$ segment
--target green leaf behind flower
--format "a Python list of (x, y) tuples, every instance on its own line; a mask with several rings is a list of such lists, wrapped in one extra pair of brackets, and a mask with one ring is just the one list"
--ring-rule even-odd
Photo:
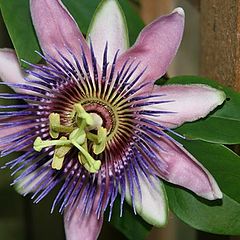
[(224, 104), (219, 107), (211, 113), (205, 118), (191, 123), (186, 123), (180, 127), (175, 130), (190, 139), (197, 139), (215, 143), (228, 144), (236, 144), (240, 143), (240, 94), (234, 91), (227, 87), (225, 87), (214, 81), (205, 78), (193, 76), (181, 76), (179, 77), (175, 77), (169, 80), (166, 84), (206, 84), (223, 91), (226, 93), (227, 98)]
[[(35, 50), (40, 51), (40, 49), (33, 27), (29, 7), (29, 0), (17, 0), (19, 1), (11, 0), (0, 0), (0, 7), (3, 17), (6, 26), (19, 60), (22, 59), (35, 63), (39, 62), (42, 58), (34, 52)], [(21, 63), (23, 66), (27, 66), (25, 64)]]
[[(19, 59), (23, 59), (28, 61), (32, 63), (38, 63), (41, 59), (39, 55), (35, 53), (36, 50), (41, 52), (38, 42), (32, 23), (31, 18), (29, 7), (29, 0), (0, 0), (0, 7), (3, 17), (16, 52)], [(100, 1), (98, 0), (77, 0), (63, 0), (63, 2), (67, 7), (75, 19), (83, 33), (86, 34), (88, 27), (95, 10), (98, 5)], [(132, 7), (127, 0), (121, 0), (119, 1), (126, 15), (126, 17), (129, 29), (130, 44), (134, 43), (135, 39), (137, 38), (138, 34), (144, 25), (137, 13)], [(26, 67), (26, 64), (22, 63), (21, 62), (22, 66)]]
[(240, 212), (240, 196), (239, 192), (240, 186), (240, 157), (222, 145), (204, 142), (202, 141), (187, 141), (181, 140), (184, 146), (207, 168), (214, 177), (219, 185), (224, 195), (222, 200), (211, 201), (205, 200), (186, 190), (179, 187), (174, 186), (170, 184), (166, 184), (166, 189), (169, 201), (170, 209), (183, 221), (195, 228), (204, 231), (219, 234), (236, 235), (240, 235), (240, 220), (239, 216)]

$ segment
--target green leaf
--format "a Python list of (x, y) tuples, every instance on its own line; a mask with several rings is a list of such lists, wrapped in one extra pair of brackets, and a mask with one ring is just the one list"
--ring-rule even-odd
[(209, 117), (203, 120), (199, 120), (196, 122), (191, 123), (187, 123), (176, 129), (176, 131), (184, 136), (189, 139), (196, 139), (215, 143), (228, 144), (236, 144), (240, 143), (240, 120), (228, 119), (213, 116), (209, 116)]
[(79, 1), (73, 0), (63, 0), (64, 5), (65, 5), (74, 18), (82, 32), (85, 34), (87, 33), (88, 27), (92, 18), (93, 14), (94, 14), (95, 10), (100, 2), (100, 0), (90, 0), (92, 1), (86, 0), (77, 0)]
[[(33, 63), (38, 63), (41, 59), (39, 55), (34, 52), (36, 50), (41, 51), (38, 43), (32, 23), (29, 8), (29, 0), (16, 0), (18, 1), (10, 0), (6, 1), (2, 0), (0, 2), (0, 7), (3, 17), (16, 52), (19, 59), (23, 59)], [(98, 0), (77, 0), (63, 0), (63, 2), (67, 7), (75, 19), (83, 33), (86, 34), (88, 27), (95, 10), (98, 5), (100, 1)], [(130, 42), (133, 43), (143, 26), (143, 22), (133, 8), (132, 8), (127, 0), (120, 0), (120, 4), (124, 10), (129, 28), (129, 32)], [(26, 65), (21, 62), (22, 66), (26, 66)]]
[[(0, 2), (0, 6), (3, 18), (10, 36), (14, 47), (16, 51), (18, 58), (26, 60), (30, 62), (36, 63), (42, 60), (40, 56), (34, 52), (35, 50), (40, 51), (40, 48), (32, 25), (30, 13), (29, 8), (29, 0), (20, 0), (16, 1), (12, 0), (7, 1), (1, 0)], [(22, 63), (24, 67), (27, 66)]]
[(185, 147), (209, 170), (216, 180), (224, 194), (223, 200), (210, 201), (205, 200), (186, 190), (166, 183), (166, 189), (169, 201), (170, 209), (182, 220), (191, 226), (197, 229), (208, 232), (219, 234), (237, 235), (240, 234), (240, 220), (239, 216), (240, 212), (240, 196), (239, 192), (240, 186), (240, 157), (222, 145), (204, 142), (202, 141), (187, 141), (181, 140)]
[[(110, 223), (111, 224), (122, 233), (130, 240), (136, 240), (136, 239), (140, 240), (144, 240), (149, 233), (152, 227), (144, 221), (143, 221), (141, 217), (134, 215), (132, 207), (130, 207), (126, 202), (124, 205), (123, 211), (123, 215), (121, 218), (119, 215), (120, 204), (120, 200), (121, 199), (117, 198), (114, 204), (113, 210), (113, 214)], [(104, 215), (107, 216), (107, 214)]]
[(186, 123), (180, 127), (175, 130), (190, 139), (197, 139), (215, 143), (228, 144), (236, 144), (240, 143), (240, 94), (211, 80), (199, 77), (193, 76), (181, 76), (179, 77), (175, 77), (169, 80), (166, 84), (206, 84), (216, 88), (222, 90), (226, 93), (227, 99), (225, 103), (210, 114), (206, 118), (190, 123)]
[(224, 195), (223, 202), (217, 201), (213, 203), (207, 203), (206, 201), (198, 199), (190, 193), (183, 191), (185, 190), (177, 189), (172, 186), (167, 186), (167, 192), (170, 199), (171, 197), (170, 207), (177, 216), (179, 218), (194, 228), (207, 232), (218, 234), (235, 235), (240, 235), (240, 224), (239, 220), (240, 208), (239, 204), (227, 196)]

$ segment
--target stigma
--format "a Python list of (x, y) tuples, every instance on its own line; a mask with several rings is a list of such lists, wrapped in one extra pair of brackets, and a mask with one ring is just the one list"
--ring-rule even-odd
[(101, 117), (96, 113), (88, 113), (80, 103), (74, 104), (74, 106), (71, 116), (72, 124), (68, 126), (61, 124), (60, 114), (56, 113), (51, 113), (49, 116), (49, 134), (52, 139), (50, 140), (43, 140), (39, 137), (36, 138), (33, 145), (34, 150), (40, 152), (44, 148), (55, 146), (54, 154), (51, 166), (53, 169), (60, 170), (62, 169), (65, 157), (73, 149), (77, 149), (78, 153), (77, 152), (78, 159), (80, 163), (88, 172), (93, 173), (97, 173), (101, 166), (101, 161), (94, 158), (100, 154), (105, 150), (107, 142), (107, 129), (103, 127), (103, 121)]

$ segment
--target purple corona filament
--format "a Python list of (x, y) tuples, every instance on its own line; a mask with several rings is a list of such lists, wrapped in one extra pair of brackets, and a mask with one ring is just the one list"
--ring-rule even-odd
[[(162, 104), (169, 102), (164, 100), (164, 95), (145, 95), (140, 93), (143, 87), (138, 83), (141, 78), (142, 72), (129, 85), (129, 80), (138, 67), (138, 63), (131, 61), (126, 61), (120, 72), (116, 73), (114, 68), (118, 53), (116, 52), (109, 77), (106, 70), (109, 64), (107, 60), (108, 45), (106, 44), (103, 57), (102, 76), (99, 76), (92, 43), (90, 47), (92, 63), (87, 62), (84, 50), (82, 56), (82, 66), (75, 55), (69, 51), (69, 56), (74, 59), (75, 65), (59, 52), (61, 62), (49, 56), (45, 57), (41, 55), (47, 63), (48, 67), (35, 65), (24, 61), (35, 70), (27, 70), (33, 77), (26, 78), (27, 84), (3, 83), (9, 86), (25, 91), (24, 93), (10, 94), (0, 94), (2, 99), (24, 99), (27, 103), (9, 106), (2, 106), (2, 109), (10, 108), (15, 110), (0, 113), (1, 118), (0, 123), (2, 128), (7, 128), (13, 126), (20, 126), (27, 129), (9, 135), (0, 139), (2, 148), (1, 156), (5, 156), (13, 152), (22, 151), (23, 155), (5, 165), (13, 170), (13, 175), (18, 173), (18, 177), (14, 180), (13, 184), (21, 183), (22, 191), (26, 194), (33, 192), (32, 199), (37, 203), (43, 199), (55, 186), (62, 185), (54, 201), (51, 212), (57, 205), (61, 214), (67, 206), (75, 207), (76, 199), (80, 199), (86, 203), (83, 211), (88, 214), (93, 204), (97, 186), (101, 183), (100, 197), (97, 204), (97, 211), (98, 215), (110, 206), (109, 220), (110, 220), (114, 203), (120, 189), (122, 190), (120, 211), (122, 215), (126, 184), (128, 184), (134, 210), (134, 198), (137, 193), (141, 196), (141, 189), (139, 181), (139, 174), (144, 176), (151, 182), (149, 175), (156, 177), (156, 172), (168, 172), (166, 163), (159, 158), (155, 149), (162, 148), (151, 136), (155, 135), (162, 138), (168, 137), (163, 131), (169, 130), (152, 122), (147, 118), (156, 114), (175, 114), (167, 111), (142, 111), (142, 107), (147, 105)], [(89, 173), (79, 162), (77, 158), (77, 151), (73, 148), (66, 156), (62, 169), (56, 170), (51, 168), (54, 147), (50, 147), (40, 153), (33, 150), (33, 144), (35, 139), (40, 136), (44, 140), (50, 139), (48, 117), (52, 112), (59, 113), (63, 122), (67, 124), (71, 121), (70, 116), (74, 104), (81, 102), (86, 111), (96, 113), (103, 119), (103, 126), (108, 129), (108, 135), (112, 135), (104, 151), (98, 156), (101, 161), (101, 169), (96, 173)], [(93, 69), (93, 77), (89, 69)]]

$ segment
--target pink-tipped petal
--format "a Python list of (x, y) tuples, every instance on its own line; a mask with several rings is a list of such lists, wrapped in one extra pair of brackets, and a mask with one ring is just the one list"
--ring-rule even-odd
[(188, 152), (179, 144), (173, 142), (167, 139), (159, 139), (158, 142), (163, 150), (159, 150), (159, 158), (163, 161), (167, 163), (168, 167), (167, 172), (163, 173), (159, 173), (160, 177), (170, 182), (184, 187), (192, 191), (198, 195), (209, 200), (220, 199), (222, 198), (222, 193), (213, 177), (205, 167), (201, 164)]
[(153, 95), (164, 95), (158, 98), (159, 101), (165, 100), (171, 102), (162, 103), (155, 105), (150, 105), (144, 108), (147, 110), (155, 110), (168, 111), (172, 113), (165, 113), (153, 118), (154, 121), (158, 122), (164, 126), (170, 128), (174, 128), (186, 122), (194, 121), (200, 118), (203, 118), (218, 106), (222, 104), (226, 98), (226, 96), (224, 92), (208, 86), (200, 84), (194, 84), (190, 85), (178, 85), (154, 86)]
[(139, 74), (146, 68), (147, 68), (142, 77), (142, 81), (152, 83), (163, 75), (167, 70), (167, 68), (176, 54), (178, 48), (180, 44), (182, 38), (184, 27), (184, 12), (182, 8), (177, 8), (169, 15), (163, 16), (159, 18), (143, 29), (133, 47), (120, 56), (117, 63), (117, 70), (120, 70), (123, 64), (128, 60), (131, 62), (135, 60), (136, 64), (140, 62), (140, 64), (135, 72), (135, 77)]
[(98, 7), (90, 25), (88, 36), (88, 41), (92, 41), (94, 48), (96, 58), (100, 66), (102, 65), (104, 50), (107, 42), (108, 45), (108, 61), (112, 63), (114, 56), (118, 50), (120, 54), (126, 51), (128, 47), (128, 32), (124, 15), (120, 6), (118, 2), (114, 0), (103, 0)]
[(24, 80), (24, 76), (20, 66), (16, 55), (13, 49), (0, 49), (0, 80), (5, 81), (9, 83), (26, 83)]
[(98, 205), (98, 201), (100, 196), (100, 192), (98, 191), (95, 196), (93, 205), (89, 213), (85, 213), (83, 210), (84, 208), (84, 204), (83, 199), (79, 198), (78, 204), (73, 207), (69, 207), (65, 210), (64, 215), (64, 224), (65, 228), (66, 240), (77, 240), (81, 239), (88, 240), (97, 240), (98, 237), (100, 233), (103, 223), (103, 212), (101, 213), (99, 217), (98, 216), (96, 212), (96, 210)]
[(73, 216), (72, 216), (71, 220), (64, 219), (65, 226), (66, 240), (77, 240), (81, 239), (88, 240), (97, 240), (101, 230), (103, 222), (103, 217), (97, 220), (97, 216), (93, 214), (89, 215), (81, 216), (78, 210), (79, 209), (76, 209)]
[(60, 0), (30, 0), (30, 6), (33, 24), (35, 28), (38, 38), (39, 42), (44, 53), (48, 54), (57, 59), (59, 58), (59, 54), (57, 53), (56, 49), (66, 56), (69, 56), (68, 48), (77, 56), (81, 56), (81, 45), (88, 57), (89, 55), (89, 49), (85, 40), (76, 23), (65, 7)]

